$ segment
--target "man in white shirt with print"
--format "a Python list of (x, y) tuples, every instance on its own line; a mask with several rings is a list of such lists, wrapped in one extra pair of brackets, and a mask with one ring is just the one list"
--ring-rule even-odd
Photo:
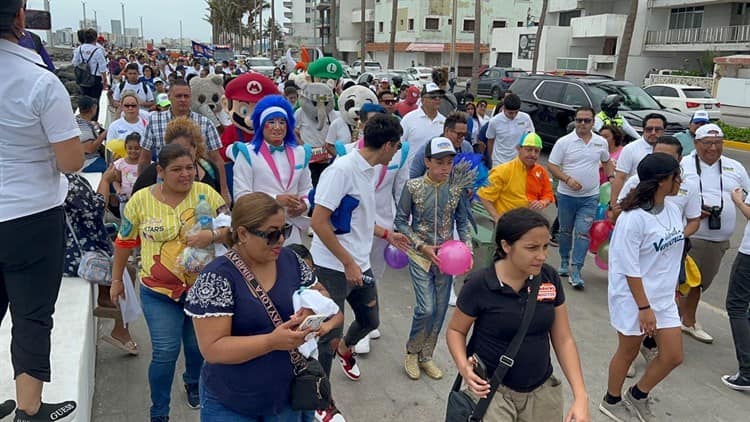
[(517, 154), (517, 146), (523, 134), (536, 131), (529, 115), (520, 111), (521, 103), (520, 97), (516, 94), (511, 93), (505, 96), (503, 103), (503, 108), (502, 112), (493, 117), (490, 121), (487, 129), (488, 149), (491, 154), (493, 167), (513, 160)]
[(409, 159), (406, 167), (409, 169), (417, 151), (430, 140), (436, 137), (441, 136), (446, 117), (439, 113), (439, 109), (441, 100), (445, 94), (444, 90), (440, 89), (437, 84), (430, 82), (423, 89), (421, 98), (422, 106), (409, 113), (401, 120), (401, 125), (403, 129), (403, 136), (402, 140), (410, 144)]

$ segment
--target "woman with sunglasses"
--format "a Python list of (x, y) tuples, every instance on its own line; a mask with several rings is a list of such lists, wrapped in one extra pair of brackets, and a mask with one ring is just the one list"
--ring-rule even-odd
[(302, 243), (300, 230), (309, 228), (309, 220), (306, 216), (309, 206), (308, 194), (313, 187), (310, 170), (308, 166), (311, 155), (311, 147), (298, 145), (294, 133), (295, 121), (293, 109), (288, 101), (281, 95), (272, 95), (263, 98), (257, 103), (252, 115), (253, 125), (255, 129), (254, 139), (250, 144), (238, 143), (227, 149), (227, 155), (234, 160), (234, 200), (253, 192), (263, 192), (275, 198), (286, 209), (286, 221), (294, 226), (292, 232), (286, 239), (286, 244)]
[(126, 136), (134, 132), (139, 133), (143, 138), (148, 121), (139, 114), (140, 106), (140, 100), (134, 91), (130, 90), (126, 90), (121, 94), (120, 107), (121, 117), (111, 123), (107, 132), (106, 142), (116, 139), (124, 140)]
[[(237, 422), (299, 422), (312, 420), (312, 412), (294, 411), (290, 406), (290, 387), (294, 374), (290, 352), (302, 345), (311, 329), (302, 330), (298, 327), (311, 312), (308, 308), (294, 312), (293, 294), (301, 288), (307, 287), (327, 293), (303, 259), (290, 249), (282, 246), (292, 228), (285, 220), (284, 207), (270, 196), (260, 191), (241, 196), (234, 204), (231, 236), (232, 252), (215, 260), (204, 269), (186, 298), (185, 313), (192, 316), (200, 349), (206, 361), (201, 373), (201, 421), (206, 422), (232, 421)], [(249, 269), (258, 284), (268, 295), (284, 323), (277, 327), (272, 323), (264, 306), (235, 264), (237, 259)], [(314, 334), (323, 335), (343, 322), (343, 314), (340, 312), (322, 324)]]
[[(663, 413), (658, 419), (651, 409), (649, 392), (682, 362), (683, 356), (680, 318), (674, 296), (682, 257), (684, 239), (682, 211), (676, 204), (664, 198), (679, 194), (681, 181), (679, 164), (670, 154), (654, 153), (647, 156), (638, 164), (637, 171), (640, 182), (622, 201), (623, 212), (619, 217), (612, 236), (610, 250), (618, 252), (609, 255), (608, 298), (611, 323), (618, 333), (618, 347), (610, 363), (607, 391), (599, 407), (600, 411), (616, 421), (651, 421), (664, 418)], [(648, 364), (642, 377), (621, 397), (622, 389), (628, 370), (638, 353), (644, 335), (655, 337), (659, 354)]]
[(186, 294), (199, 274), (182, 268), (178, 261), (186, 247), (208, 248), (223, 241), (229, 232), (228, 228), (191, 232), (197, 223), (196, 208), (201, 199), (205, 199), (216, 214), (226, 212), (226, 206), (220, 194), (208, 185), (195, 181), (196, 165), (190, 151), (178, 144), (172, 143), (164, 146), (158, 156), (157, 171), (162, 182), (134, 193), (125, 208), (120, 231), (115, 242), (115, 252), (110, 293), (112, 302), (117, 305), (124, 296), (123, 271), (133, 249), (141, 246), (140, 299), (151, 339), (153, 352), (148, 374), (152, 404), (150, 412), (152, 422), (168, 420), (171, 388), (181, 344), (184, 348), (186, 369), (183, 375), (188, 404), (192, 408), (199, 407), (198, 382), (203, 360), (199, 350), (191, 319), (183, 313)]

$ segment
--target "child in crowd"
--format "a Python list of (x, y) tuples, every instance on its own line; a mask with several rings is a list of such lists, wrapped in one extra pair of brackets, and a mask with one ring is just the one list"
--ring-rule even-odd
[(120, 202), (120, 208), (121, 214), (125, 204), (129, 199), (132, 193), (133, 186), (138, 176), (137, 170), (138, 162), (141, 152), (141, 148), (140, 144), (141, 136), (138, 132), (134, 132), (126, 136), (125, 141), (126, 156), (115, 161), (114, 166), (118, 174), (117, 179), (113, 184), (115, 191)]

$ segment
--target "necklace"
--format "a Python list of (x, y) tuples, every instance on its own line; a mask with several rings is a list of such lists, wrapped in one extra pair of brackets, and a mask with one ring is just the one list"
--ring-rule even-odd
[(667, 222), (667, 226), (666, 226), (659, 220), (658, 215), (662, 213), (665, 209), (666, 208), (662, 205), (659, 210), (656, 206), (652, 209), (653, 212), (650, 211), (657, 223), (663, 228), (668, 231), (672, 229), (671, 221), (671, 217), (667, 211), (667, 214), (666, 212), (668, 221)]

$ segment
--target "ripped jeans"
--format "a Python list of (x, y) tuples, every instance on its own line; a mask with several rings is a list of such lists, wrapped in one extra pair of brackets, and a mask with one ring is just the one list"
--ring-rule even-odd
[[(557, 200), (558, 214), (560, 229), (558, 236), (559, 250), (562, 264), (570, 262), (571, 246), (573, 251), (572, 266), (580, 270), (583, 267), (585, 258), (589, 247), (589, 232), (593, 222), (597, 210), (599, 199), (598, 195), (586, 197), (575, 197), (557, 193)], [(573, 241), (573, 232), (575, 232), (575, 237)]]
[[(368, 284), (359, 287), (347, 282), (345, 273), (322, 267), (317, 267), (316, 272), (318, 279), (328, 292), (331, 298), (339, 307), (343, 313), (345, 302), (348, 302), (356, 318), (349, 327), (344, 338), (345, 345), (353, 346), (372, 331), (379, 327), (379, 307), (376, 283)], [(335, 348), (343, 333), (343, 325), (333, 329), (318, 340), (319, 361), (329, 376), (334, 355)], [(373, 277), (372, 269), (369, 269), (362, 274)]]

